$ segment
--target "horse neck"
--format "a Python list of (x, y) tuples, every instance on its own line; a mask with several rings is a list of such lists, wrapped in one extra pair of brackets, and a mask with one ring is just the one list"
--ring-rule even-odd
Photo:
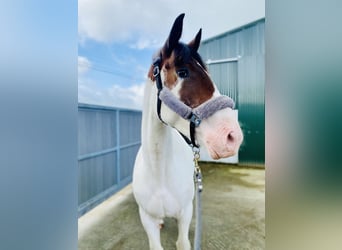
[(170, 152), (170, 148), (172, 144), (171, 135), (169, 130), (171, 129), (164, 124), (160, 121), (157, 115), (156, 109), (157, 105), (157, 89), (154, 82), (148, 81), (145, 87), (144, 98), (143, 112), (142, 123), (142, 148), (144, 155), (144, 160), (152, 167), (159, 168), (159, 166), (164, 165), (162, 161), (166, 161), (167, 157), (165, 157), (166, 152)]

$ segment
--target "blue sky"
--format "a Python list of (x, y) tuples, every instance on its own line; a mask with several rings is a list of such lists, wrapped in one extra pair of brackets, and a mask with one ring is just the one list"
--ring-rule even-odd
[(227, 31), (263, 17), (265, 16), (265, 0), (213, 0), (209, 1), (183, 0), (144, 0), (100, 0), (78, 0), (78, 7), (78, 35), (79, 39), (78, 52), (78, 80), (79, 102), (135, 109), (141, 109), (143, 96), (143, 90), (148, 69), (150, 65), (152, 56), (164, 43), (174, 20), (181, 13), (185, 13), (182, 41), (187, 42), (191, 40), (200, 28), (202, 28), (202, 38), (205, 39)]

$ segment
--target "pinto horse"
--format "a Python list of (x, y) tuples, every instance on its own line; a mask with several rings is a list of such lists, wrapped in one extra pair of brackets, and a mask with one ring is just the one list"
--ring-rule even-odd
[(173, 217), (177, 219), (178, 227), (177, 249), (189, 250), (191, 246), (188, 235), (193, 209), (194, 188), (193, 177), (193, 156), (191, 148), (202, 146), (206, 148), (210, 156), (214, 159), (229, 157), (237, 153), (243, 139), (242, 132), (233, 109), (233, 102), (230, 98), (221, 95), (210, 77), (206, 67), (197, 51), (200, 45), (201, 37), (201, 28), (192, 41), (187, 44), (179, 42), (182, 32), (184, 14), (180, 14), (176, 19), (164, 46), (159, 50), (149, 71), (149, 79), (145, 87), (142, 123), (142, 144), (136, 158), (133, 175), (133, 193), (139, 207), (140, 218), (148, 237), (150, 249), (163, 249), (160, 240), (160, 231), (164, 217)]

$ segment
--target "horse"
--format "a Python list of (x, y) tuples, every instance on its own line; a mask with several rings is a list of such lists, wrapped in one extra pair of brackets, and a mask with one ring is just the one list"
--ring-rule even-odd
[(142, 134), (141, 146), (137, 154), (134, 167), (132, 185), (134, 197), (138, 205), (141, 222), (147, 234), (150, 249), (158, 250), (163, 249), (160, 240), (160, 231), (165, 217), (171, 217), (176, 218), (178, 227), (178, 237), (176, 243), (177, 250), (190, 250), (191, 246), (188, 235), (192, 217), (194, 193), (193, 173), (193, 154), (192, 150), (204, 146), (213, 159), (225, 158), (236, 154), (243, 140), (243, 135), (234, 110), (234, 102), (229, 97), (221, 95), (211, 79), (206, 66), (198, 52), (200, 44), (202, 28), (200, 29), (194, 39), (187, 44), (179, 41), (182, 33), (184, 14), (180, 14), (175, 20), (165, 44), (156, 54), (148, 73), (148, 79), (145, 85), (141, 128)]

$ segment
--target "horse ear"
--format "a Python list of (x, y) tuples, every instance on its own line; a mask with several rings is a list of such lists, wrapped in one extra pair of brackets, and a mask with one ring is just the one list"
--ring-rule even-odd
[(183, 21), (185, 14), (183, 13), (176, 18), (172, 27), (168, 38), (167, 39), (163, 49), (166, 54), (166, 57), (169, 57), (174, 49), (178, 43), (182, 33)]
[(200, 29), (196, 36), (188, 45), (192, 50), (197, 51), (200, 45), (201, 37), (202, 29)]

